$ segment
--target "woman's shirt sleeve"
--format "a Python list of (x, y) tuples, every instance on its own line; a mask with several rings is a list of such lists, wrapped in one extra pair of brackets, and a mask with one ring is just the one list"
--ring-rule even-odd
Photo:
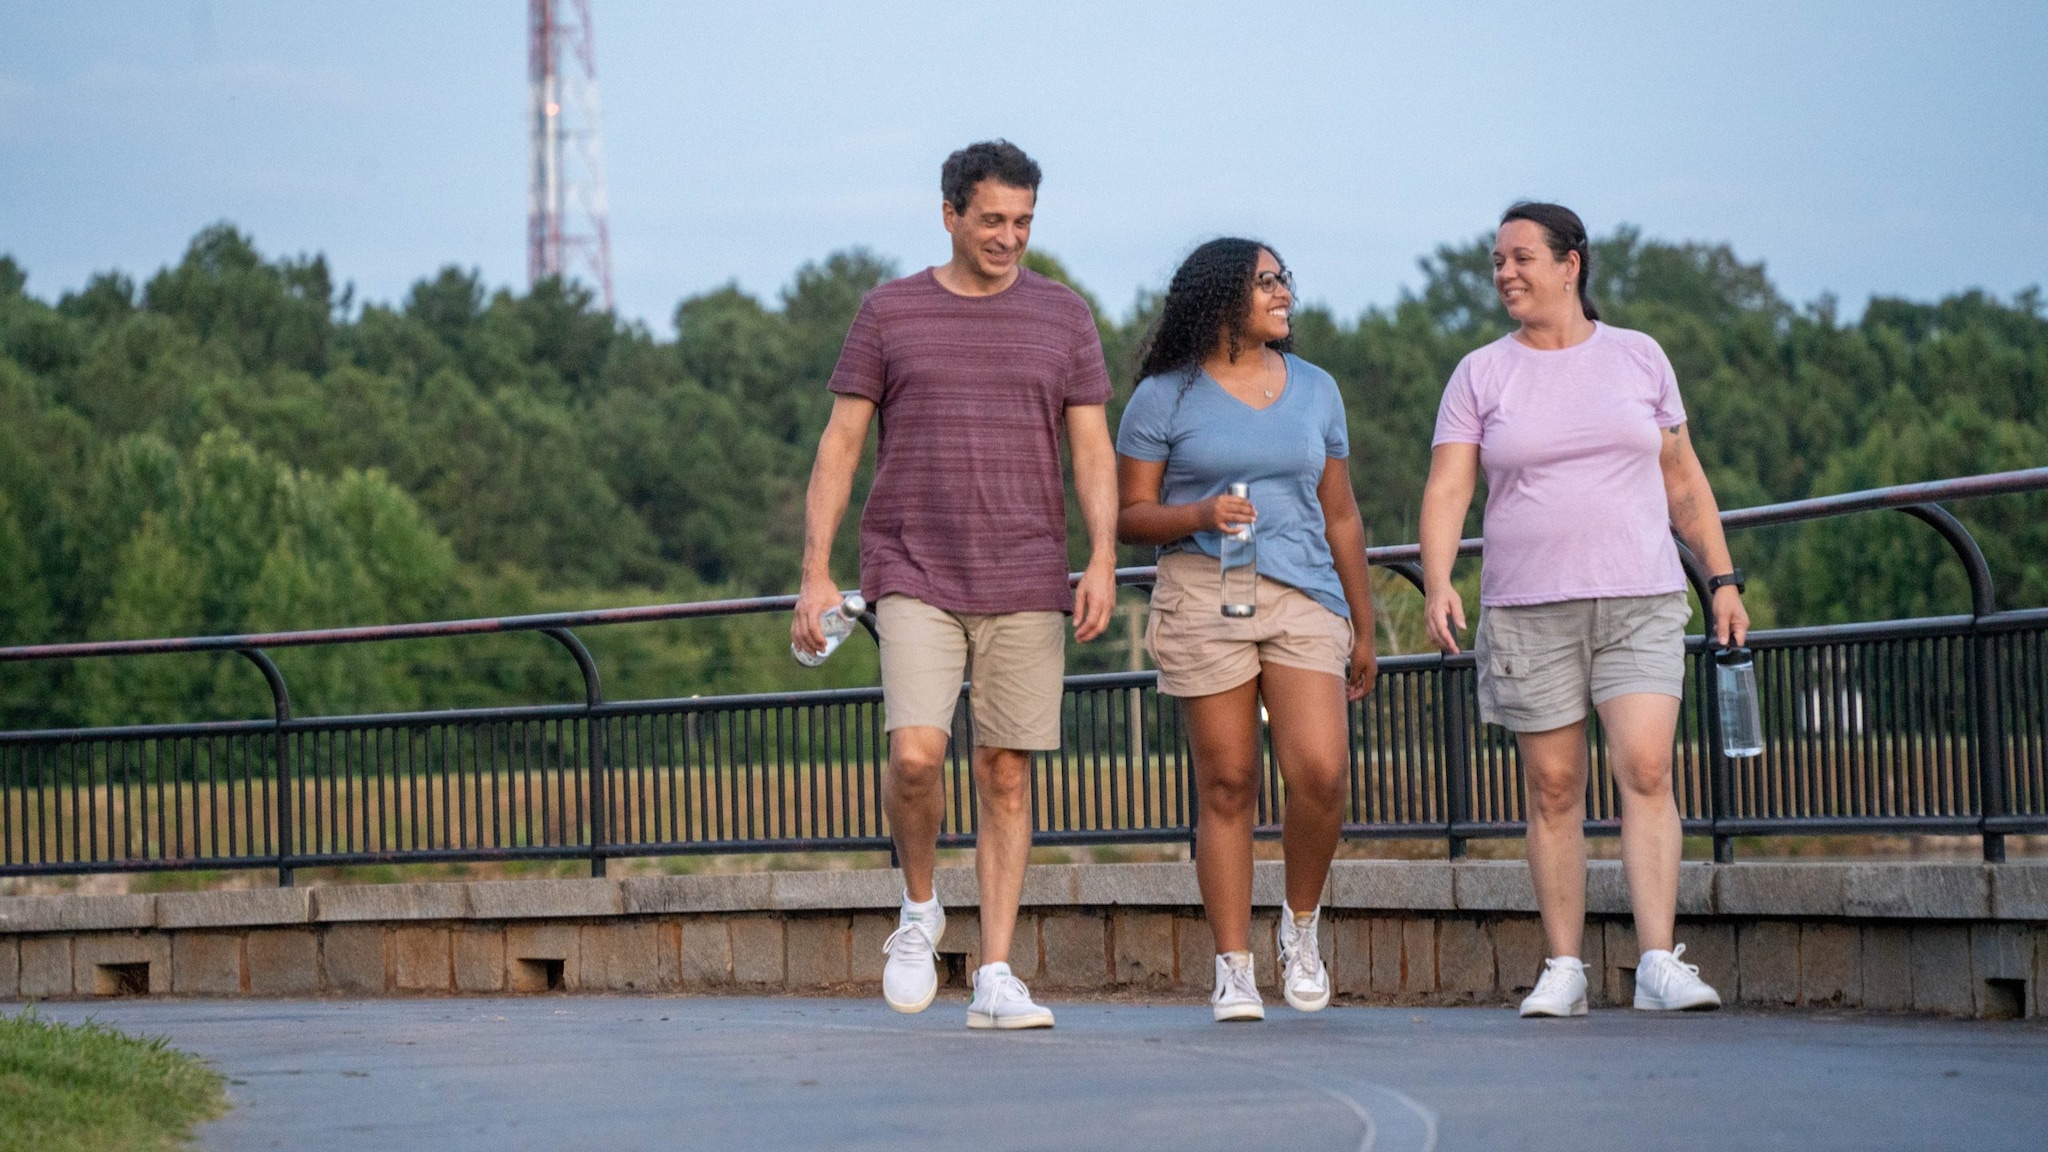
[(1673, 429), (1685, 423), (1687, 419), (1675, 375), (1675, 371), (1663, 349), (1654, 339), (1645, 337), (1651, 356), (1651, 368), (1655, 381), (1654, 413), (1658, 428)]
[(1440, 404), (1432, 447), (1450, 443), (1481, 444), (1483, 437), (1483, 425), (1480, 417), (1471, 357), (1467, 355), (1457, 366), (1445, 388)]
[(1323, 433), (1325, 444), (1325, 456), (1330, 459), (1347, 459), (1349, 455), (1348, 429), (1343, 398), (1334, 378), (1326, 375), (1323, 380), (1323, 389), (1325, 397), (1325, 411), (1323, 421)]
[(1139, 384), (1120, 419), (1116, 445), (1117, 453), (1131, 458), (1151, 462), (1163, 462), (1169, 458), (1171, 445), (1171, 419), (1170, 386), (1163, 385), (1156, 379), (1149, 379)]

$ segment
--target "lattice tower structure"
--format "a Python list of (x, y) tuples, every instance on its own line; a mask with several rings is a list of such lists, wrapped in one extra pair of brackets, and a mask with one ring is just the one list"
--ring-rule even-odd
[(528, 269), (530, 285), (552, 275), (568, 279), (587, 277), (599, 291), (607, 311), (614, 307), (599, 93), (594, 58), (594, 34), (589, 0), (529, 0), (530, 168), (528, 232)]

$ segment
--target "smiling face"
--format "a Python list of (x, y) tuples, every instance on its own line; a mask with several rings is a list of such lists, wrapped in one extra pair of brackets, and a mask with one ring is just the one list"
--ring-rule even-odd
[(986, 177), (973, 188), (965, 211), (957, 211), (949, 201), (943, 204), (943, 224), (951, 235), (956, 264), (963, 264), (984, 280), (1000, 281), (1012, 275), (1027, 246), (1035, 207), (1035, 192)]
[(1292, 329), (1290, 315), (1294, 300), (1291, 288), (1280, 280), (1285, 271), (1279, 260), (1271, 252), (1261, 249), (1253, 273), (1253, 282), (1242, 332), (1242, 345), (1253, 348), (1286, 338)]
[(1577, 291), (1580, 263), (1578, 253), (1570, 251), (1562, 262), (1553, 255), (1546, 230), (1532, 221), (1517, 219), (1500, 226), (1492, 254), (1495, 288), (1508, 315), (1518, 323), (1558, 323), (1583, 316)]

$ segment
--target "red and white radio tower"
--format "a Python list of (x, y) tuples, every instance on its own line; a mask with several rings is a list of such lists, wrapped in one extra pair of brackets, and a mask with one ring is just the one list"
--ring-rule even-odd
[(529, 0), (530, 25), (529, 64), (531, 112), (531, 160), (528, 230), (529, 284), (550, 276), (570, 278), (581, 272), (595, 281), (607, 311), (614, 307), (600, 117), (589, 0)]

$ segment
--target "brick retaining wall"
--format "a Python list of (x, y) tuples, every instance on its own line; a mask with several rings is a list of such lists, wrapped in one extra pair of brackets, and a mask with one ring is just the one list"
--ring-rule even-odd
[[(128, 895), (0, 898), (0, 1000), (140, 993), (219, 996), (365, 996), (566, 991), (878, 993), (882, 941), (893, 928), (900, 880), (887, 870), (375, 885)], [(1989, 1016), (2043, 1014), (2040, 989), (2048, 974), (2048, 861), (1992, 865), (1920, 863), (1685, 864), (1681, 876), (1679, 936), (1706, 978), (1734, 1003), (1857, 1007)], [(1545, 952), (1526, 866), (1517, 862), (1338, 861), (1327, 889), (1322, 943), (1340, 998), (1354, 1003), (1508, 1004), (1532, 984)], [(1191, 864), (1035, 865), (1028, 874), (1014, 966), (1038, 990), (1206, 994), (1212, 949)], [(1618, 865), (1592, 864), (1586, 949), (1596, 1003), (1627, 1003), (1637, 951)], [(950, 920), (940, 952), (955, 980), (979, 965), (973, 874), (949, 868), (938, 879)], [(1272, 926), (1281, 896), (1280, 866), (1261, 862), (1255, 882), (1255, 953), (1271, 975)]]

